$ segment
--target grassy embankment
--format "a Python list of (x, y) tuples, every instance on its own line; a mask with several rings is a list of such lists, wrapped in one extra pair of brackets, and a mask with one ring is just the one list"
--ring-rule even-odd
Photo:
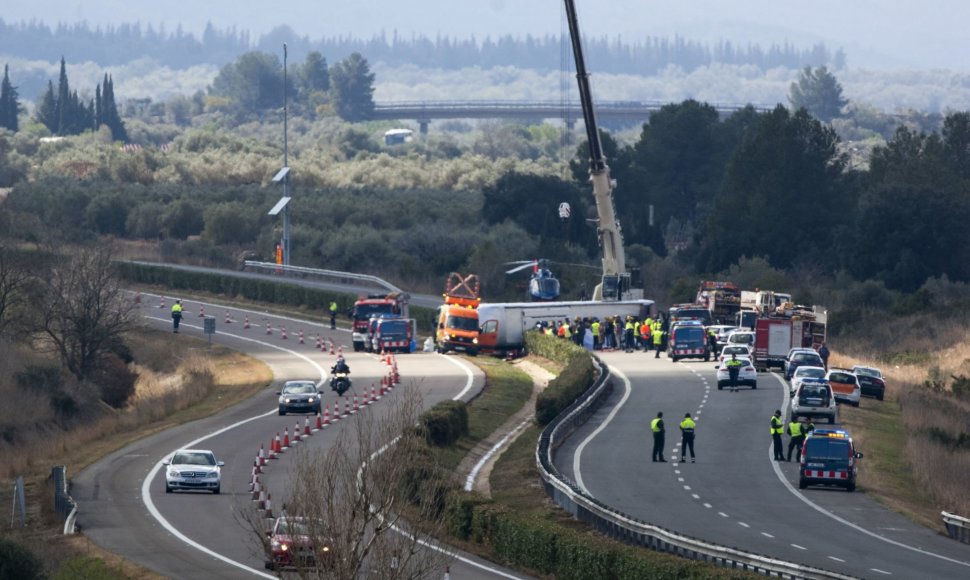
[[(970, 391), (963, 377), (970, 373), (970, 344), (966, 325), (954, 320), (929, 324), (924, 322), (896, 321), (892, 327), (874, 329), (868, 340), (855, 342), (833, 353), (831, 364), (850, 368), (854, 364), (866, 364), (881, 368), (886, 376), (887, 388), (885, 401), (863, 398), (859, 408), (841, 408), (843, 419), (865, 457), (861, 464), (859, 483), (861, 488), (886, 506), (936, 530), (944, 530), (939, 512), (946, 511), (970, 517), (970, 496), (967, 492), (970, 469)], [(898, 328), (920, 328), (921, 332), (898, 332)], [(891, 345), (889, 350), (876, 345)]]
[[(0, 412), (0, 420), (5, 436), (0, 442), (2, 490), (0, 500), (10, 506), (13, 477), (24, 475), (28, 512), (28, 527), (4, 532), (27, 545), (42, 545), (44, 565), (53, 577), (118, 578), (155, 578), (150, 572), (104, 551), (81, 535), (67, 537), (59, 535), (62, 522), (52, 509), (52, 488), (48, 479), (52, 465), (67, 465), (69, 477), (95, 461), (133, 441), (162, 430), (209, 415), (253, 396), (273, 380), (269, 368), (261, 362), (233, 351), (183, 335), (173, 341), (171, 333), (141, 329), (127, 337), (135, 359), (134, 368), (139, 374), (135, 394), (126, 410), (116, 411), (102, 404), (84, 408), (70, 421), (58, 421), (47, 404), (38, 394), (27, 392), (5, 380), (0, 382), (0, 399), (22, 403), (18, 405), (5, 405)], [(12, 345), (16, 355), (6, 358), (0, 370), (0, 376), (9, 377), (28, 364), (39, 364), (45, 359)]]

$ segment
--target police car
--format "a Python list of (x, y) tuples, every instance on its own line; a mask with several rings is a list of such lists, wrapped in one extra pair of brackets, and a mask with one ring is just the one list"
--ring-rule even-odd
[(851, 438), (846, 430), (825, 428), (813, 430), (806, 439), (803, 447), (799, 469), (799, 488), (804, 489), (810, 485), (841, 486), (851, 493), (856, 489), (857, 461), (863, 457), (862, 453), (856, 452)]

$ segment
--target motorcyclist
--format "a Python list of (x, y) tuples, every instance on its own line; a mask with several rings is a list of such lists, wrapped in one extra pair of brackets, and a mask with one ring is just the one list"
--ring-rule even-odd
[(345, 360), (343, 356), (338, 356), (335, 365), (331, 369), (331, 374), (336, 375), (334, 374), (341, 373), (350, 374), (350, 369)]

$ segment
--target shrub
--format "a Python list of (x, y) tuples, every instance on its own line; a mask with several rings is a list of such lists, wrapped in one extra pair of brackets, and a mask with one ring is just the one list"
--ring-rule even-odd
[(24, 389), (28, 389), (50, 394), (52, 394), (59, 391), (62, 385), (62, 379), (60, 371), (60, 367), (49, 365), (32, 365), (27, 367), (22, 371), (15, 374), (15, 380), (18, 386)]
[(468, 415), (465, 403), (461, 401), (444, 401), (436, 405), (420, 416), (419, 420), (426, 442), (430, 445), (441, 447), (450, 445), (456, 441), (462, 436), (468, 434)]
[(574, 344), (570, 341), (529, 331), (526, 338), (527, 348), (534, 353), (566, 364), (564, 370), (556, 377), (538, 397), (536, 403), (536, 422), (540, 425), (546, 425), (590, 388), (594, 377), (594, 370), (592, 359), (586, 350)]
[(460, 491), (456, 491), (447, 498), (445, 509), (445, 519), (447, 531), (453, 536), (462, 540), (468, 540), (472, 535), (474, 515), (478, 507), (487, 504), (491, 504), (490, 500), (479, 494)]
[(135, 390), (135, 383), (139, 375), (130, 370), (121, 358), (113, 354), (107, 357), (99, 366), (93, 377), (93, 381), (99, 386), (101, 400), (115, 408), (123, 408)]
[(25, 547), (12, 540), (5, 538), (0, 538), (0, 579), (6, 579), (29, 580), (44, 578), (42, 561)]

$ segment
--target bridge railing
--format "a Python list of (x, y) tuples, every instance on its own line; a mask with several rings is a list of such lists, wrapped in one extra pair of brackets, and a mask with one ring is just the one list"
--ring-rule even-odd
[(750, 571), (768, 576), (797, 579), (848, 579), (853, 577), (805, 565), (785, 561), (701, 540), (639, 520), (614, 509), (584, 492), (572, 481), (560, 472), (553, 461), (556, 450), (576, 429), (586, 422), (612, 391), (612, 379), (608, 367), (594, 356), (594, 360), (599, 370), (599, 378), (583, 397), (564, 411), (542, 431), (536, 453), (536, 462), (547, 493), (555, 503), (578, 519), (587, 523), (603, 533), (627, 543), (715, 564), (724, 567)]

